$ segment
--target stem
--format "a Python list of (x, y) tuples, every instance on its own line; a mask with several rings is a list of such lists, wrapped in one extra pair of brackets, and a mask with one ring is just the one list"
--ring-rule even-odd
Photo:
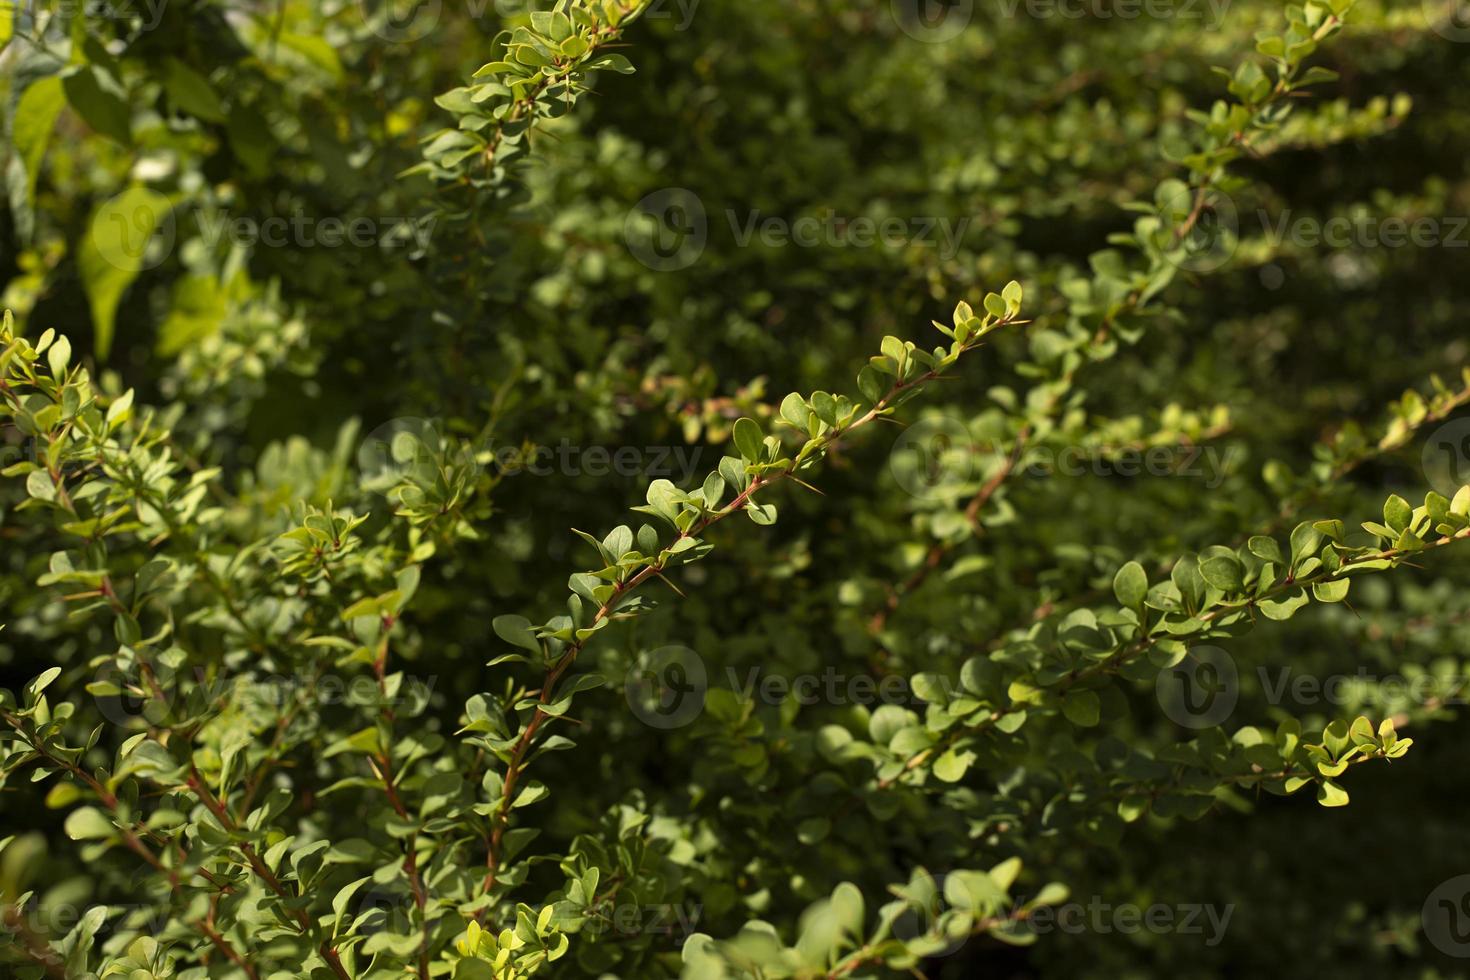
[[(172, 892), (177, 893), (182, 889), (183, 881), (176, 868), (164, 864), (160, 856), (154, 853), (139, 837), (132, 822), (123, 817), (120, 802), (115, 795), (96, 779), (75, 764), (57, 756), (31, 738), (20, 725), (20, 719), (7, 712), (2, 717), (38, 756), (48, 761), (57, 768), (70, 774), (89, 787), (108, 811), (121, 834), (126, 846), (140, 857), (150, 866), (168, 878)], [(235, 890), (227, 883), (221, 881), (202, 866), (195, 869), (195, 873), (203, 877), (222, 894)], [(232, 959), (238, 959), (239, 955), (223, 937), (211, 940)], [(169, 842), (141, 825), (136, 825), (158, 843), (166, 847)], [(186, 857), (182, 844), (177, 844), (180, 861)], [(211, 910), (218, 899), (217, 894), (211, 898)], [(258, 980), (250, 970), (252, 980)]]
[[(296, 920), (299, 934), (305, 936), (313, 930), (314, 924), (304, 910), (290, 905), (296, 898), (262, 860), (249, 842), (241, 841), (238, 846), (252, 871), (279, 897), (286, 901), (286, 907), (290, 915)], [(191, 761), (186, 784), (231, 834), (237, 833), (239, 828), (226, 807), (209, 789), (195, 766)], [(342, 965), (338, 952), (324, 939), (318, 943), (318, 951), (340, 980), (353, 980)]]
[[(527, 755), (537, 731), (550, 716), (544, 709), (551, 701), (556, 684), (574, 662), (594, 633), (584, 639), (575, 639), (560, 656), (546, 677), (532, 715), (511, 750), (499, 804), (492, 818), (492, 828), (487, 849), (486, 871), (479, 890), (486, 895), (493, 889), (499, 868), (502, 845), (516, 786), (527, 764)], [(744, 508), (759, 490), (793, 476), (803, 461), (792, 459), (784, 469), (752, 477), (748, 485), (725, 507), (708, 513), (677, 535), (674, 543), (703, 534), (708, 528)], [(934, 380), (942, 372), (935, 368), (906, 382), (899, 379), (865, 414), (844, 426), (834, 429), (825, 436), (817, 450), (805, 458), (814, 459), (837, 445), (853, 431), (869, 424), (891, 411), (888, 406), (901, 393)], [(589, 625), (594, 626), (610, 617), (622, 601), (650, 579), (664, 572), (664, 563), (655, 563), (644, 567), (625, 581), (618, 583), (610, 597), (598, 609)], [(980, 345), (984, 336), (977, 336), (960, 349), (961, 354)], [(992, 330), (1018, 322), (1009, 316), (995, 322)], [(476, 912), (476, 921), (482, 921), (484, 908)]]
[[(921, 566), (894, 590), (890, 592), (883, 609), (874, 614), (868, 625), (869, 632), (875, 635), (881, 632), (889, 619), (897, 610), (902, 600), (926, 581), (929, 575), (938, 568), (944, 557), (957, 548), (962, 541), (937, 541), (929, 550)], [(1015, 444), (1000, 470), (986, 482), (968, 504), (964, 513), (966, 522), (976, 537), (984, 532), (979, 520), (979, 513), (1015, 470), (1031, 432), (1031, 426), (1027, 423), (1017, 435)]]
[[(391, 757), (392, 745), (392, 731), (395, 715), (388, 703), (388, 694), (386, 684), (386, 669), (389, 645), (389, 635), (396, 621), (390, 614), (382, 619), (383, 634), (373, 668), (383, 702), (381, 715), (389, 731), (389, 743), (377, 757), (378, 773), (391, 806), (401, 820), (409, 822), (409, 814), (397, 791), (395, 774)], [(429, 980), (429, 926), (426, 914), (427, 896), (417, 862), (416, 846), (418, 835), (417, 830), (404, 841), (405, 856), (402, 866), (408, 878), (421, 921), (421, 936), (418, 951), (418, 975), (421, 980)]]
[[(882, 962), (882, 954), (874, 952), (871, 945), (865, 945), (838, 962), (825, 976), (826, 980), (837, 980), (848, 975), (865, 964)], [(977, 920), (970, 930), (969, 936), (982, 934), (997, 926), (1024, 922), (1030, 918), (1034, 910), (1028, 909), (1020, 909), (1005, 915), (992, 916)]]
[(68, 975), (65, 970), (63, 957), (54, 950), (45, 939), (34, 932), (25, 921), (25, 916), (22, 910), (14, 905), (6, 904), (0, 916), (6, 930), (19, 937), (21, 947), (29, 958), (44, 969), (47, 975), (62, 980), (67, 980)]
[[(1323, 572), (1304, 579), (1288, 578), (1262, 595), (1252, 597), (1242, 603), (1220, 607), (1195, 618), (1208, 623), (1231, 613), (1254, 608), (1261, 602), (1295, 590), (1345, 578), (1352, 565), (1370, 561), (1389, 560), (1436, 549), (1470, 537), (1470, 527), (1426, 544), (1414, 553), (1392, 549), (1355, 556), (1345, 560), (1341, 569), (1334, 573)], [(1056, 688), (1060, 694), (1084, 681), (1113, 673), (1152, 647), (1167, 634), (1150, 633), (1094, 665), (1074, 669), (1064, 676)], [(970, 726), (957, 728), (939, 744), (921, 751), (910, 757), (898, 772), (877, 782), (878, 790), (890, 789), (906, 774), (950, 747), (962, 737), (977, 735), (989, 728), (1002, 718), (1028, 709), (1024, 706), (1001, 709), (982, 721)]]
[(198, 924), (201, 930), (214, 946), (228, 959), (235, 964), (252, 980), (259, 980), (259, 976), (254, 966), (234, 949), (217, 929), (214, 920), (217, 898), (211, 900), (209, 915)]

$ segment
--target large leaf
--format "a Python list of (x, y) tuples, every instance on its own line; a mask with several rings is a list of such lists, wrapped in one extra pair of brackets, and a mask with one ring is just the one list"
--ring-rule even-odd
[(78, 249), (78, 263), (83, 285), (92, 311), (97, 356), (104, 359), (110, 350), (118, 305), (124, 293), (141, 271), (161, 261), (173, 245), (173, 224), (169, 199), (144, 187), (134, 186), (99, 206), (90, 219), (87, 233)]
[(131, 108), (121, 96), (105, 84), (105, 77), (93, 67), (85, 66), (65, 77), (62, 83), (66, 99), (73, 109), (91, 129), (124, 145), (131, 144)]
[(224, 122), (226, 118), (223, 104), (220, 97), (207, 78), (175, 58), (168, 58), (164, 65), (163, 84), (171, 102), (176, 109), (205, 121), (219, 123)]
[(16, 108), (11, 140), (25, 171), (24, 198), (20, 203), (28, 209), (33, 205), (35, 190), (40, 168), (54, 124), (66, 102), (61, 79), (56, 76), (49, 76), (32, 83), (21, 96)]

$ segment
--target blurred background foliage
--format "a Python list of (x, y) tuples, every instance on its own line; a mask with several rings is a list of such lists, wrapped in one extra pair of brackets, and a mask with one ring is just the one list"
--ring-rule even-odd
[[(136, 387), (138, 402), (181, 405), (172, 434), (203, 465), (222, 465), (240, 492), (229, 513), (242, 541), (285, 529), (297, 502), (381, 512), (387, 502), (352, 475), (392, 420), (420, 419), (480, 447), (474, 533), (426, 573), (405, 670), (436, 681), (429, 716), (452, 731), (465, 693), (483, 688), (496, 614), (556, 607), (577, 545), (567, 527), (609, 528), (642, 496), (647, 475), (557, 467), (545, 475), (498, 472), (496, 452), (517, 447), (674, 447), (713, 467), (739, 414), (768, 416), (784, 392), (839, 385), (890, 332), (932, 345), (928, 321), (1014, 277), (1027, 284), (1027, 315), (1049, 328), (1098, 326), (1075, 296), (1138, 201), (1179, 171), (1197, 111), (1223, 96), (1223, 78), (1282, 17), (1279, 3), (1173, 4), (1173, 17), (1123, 16), (1105, 2), (1076, 19), (978, 0), (954, 37), (939, 37), (897, 0), (753, 0), (655, 5), (621, 39), (636, 74), (598, 73), (592, 94), (530, 136), (530, 155), (489, 191), (412, 174), (426, 138), (453, 121), (433, 97), (467, 83), (500, 29), (525, 18), (520, 4), (441, 4), (393, 21), (373, 2), (106, 1), (79, 15), (43, 1), (0, 13), (5, 190), (0, 206), (0, 300), (29, 335), (56, 328), (114, 389)], [(1423, 434), (1337, 473), (1339, 454), (1374, 448), (1405, 389), (1458, 388), (1470, 341), (1464, 322), (1469, 230), (1438, 247), (1320, 246), (1272, 239), (1278, 220), (1370, 219), (1470, 216), (1470, 37), (1451, 4), (1363, 1), (1343, 34), (1313, 60), (1338, 72), (1273, 135), (1269, 153), (1234, 164), (1237, 239), (1223, 268), (1180, 271), (1153, 309), (1117, 318), (1121, 350), (1083, 365), (1053, 446), (1206, 439), (1231, 466), (1207, 476), (1021, 473), (992, 496), (975, 531), (954, 528), (970, 492), (908, 493), (891, 426), (844, 447), (815, 496), (786, 492), (776, 529), (717, 528), (718, 557), (683, 578), (684, 599), (589, 652), (614, 677), (639, 650), (677, 642), (699, 651), (715, 674), (948, 668), (1054, 608), (1108, 590), (1115, 568), (1132, 557), (1153, 568), (1186, 551), (1279, 526), (1288, 500), (1314, 515), (1371, 519), (1386, 492), (1424, 490)], [(1234, 919), (1218, 946), (1196, 935), (1054, 934), (1024, 951), (977, 943), (926, 968), (926, 975), (1202, 976), (1229, 974), (1464, 975), (1419, 935), (1419, 906), (1439, 881), (1470, 870), (1470, 845), (1460, 824), (1468, 729), (1458, 710), (1409, 708), (1418, 750), (1358, 778), (1352, 807), (1327, 811), (1295, 799), (1241, 800), (1197, 823), (1153, 817), (1100, 847), (1046, 831), (1030, 839), (1027, 862), (1111, 902), (1235, 905)], [(754, 914), (785, 922), (839, 877), (881, 888), (921, 861), (937, 871), (969, 861), (997, 831), (910, 801), (900, 819), (837, 826), (813, 848), (776, 834), (808, 772), (785, 729), (811, 732), (847, 707), (771, 707), (757, 768), (704, 724), (651, 739), (611, 691), (585, 721), (611, 742), (546, 759), (544, 779), (590, 799), (541, 814), (555, 838), (640, 790), (653, 810), (691, 820), (712, 880), (699, 929), (721, 934)], [(1463, 676), (1470, 653), (1470, 578), (1463, 561), (1435, 556), (1426, 565), (1233, 644), (1244, 684), (1234, 724), (1278, 721), (1253, 668), (1263, 663), (1315, 675), (1430, 666)], [(8, 483), (0, 492), (0, 602), (11, 625), (0, 638), (6, 683), (88, 658), (100, 628), (59, 618), (32, 584), (46, 567), (49, 532), (6, 512), (23, 494)], [(981, 443), (1014, 444), (998, 385), (1025, 393), (1039, 352), (1021, 332), (1002, 337), (906, 418), (958, 418)], [(956, 247), (740, 244), (750, 216), (963, 221)], [(639, 260), (638, 202), (669, 187), (691, 191), (708, 214), (707, 242), (692, 265), (660, 272)], [(92, 254), (118, 220), (148, 243), (133, 275)], [(367, 246), (323, 244), (322, 221), (364, 219), (375, 229)], [(1172, 739), (1148, 689), (1132, 700), (1137, 738)], [(281, 247), (229, 232), (274, 218), (298, 223)], [(44, 875), (63, 881), (91, 873), (54, 847)], [(40, 802), (12, 785), (2, 800), (7, 822)], [(943, 564), (903, 590), (939, 541)], [(1321, 725), (1355, 709), (1325, 705), (1303, 713)]]

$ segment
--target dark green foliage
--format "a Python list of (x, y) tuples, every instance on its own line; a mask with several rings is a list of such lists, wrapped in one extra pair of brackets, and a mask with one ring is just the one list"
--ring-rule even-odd
[(1470, 41), (1452, 2), (1082, 4), (884, 0), (576, 0), (476, 3), (114, 1), (0, 8), (5, 183), (0, 253), (0, 973), (20, 977), (297, 978), (1192, 976), (1277, 973), (1446, 976), (1463, 954), (1470, 862), (1456, 803), (1470, 622), (1470, 346), (1464, 325)]

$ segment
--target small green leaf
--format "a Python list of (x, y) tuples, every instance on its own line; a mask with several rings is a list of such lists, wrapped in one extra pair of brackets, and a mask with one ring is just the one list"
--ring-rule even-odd
[(84, 807), (73, 811), (68, 815), (64, 823), (64, 831), (71, 840), (90, 840), (107, 839), (114, 835), (115, 829), (110, 820), (96, 807)]
[(974, 758), (974, 754), (969, 752), (962, 752), (952, 748), (943, 753), (934, 761), (933, 770), (936, 777), (947, 783), (955, 783), (962, 779)]
[(764, 437), (760, 425), (748, 418), (740, 418), (734, 425), (732, 435), (737, 450), (742, 458), (749, 463), (755, 463), (761, 461), (764, 449), (763, 442)]
[(1121, 605), (1130, 609), (1141, 609), (1147, 596), (1148, 586), (1147, 573), (1138, 561), (1130, 561), (1119, 569), (1114, 578), (1113, 587), (1116, 598)]
[[(707, 509), (714, 510), (718, 507), (723, 497), (726, 487), (723, 477), (717, 472), (711, 472), (706, 478), (702, 486), (702, 494)], [(652, 553), (650, 549), (647, 553)]]
[(1470, 517), (1470, 484), (1460, 488), (1453, 499), (1450, 508), (1453, 513), (1462, 517)]
[(24, 690), (27, 704), (33, 704), (39, 696), (61, 673), (61, 666), (52, 666), (26, 684)]
[(48, 365), (53, 376), (58, 380), (62, 378), (70, 360), (71, 352), (71, 346), (67, 337), (63, 335), (57, 338), (47, 352)]
[(1081, 727), (1091, 727), (1099, 724), (1101, 701), (1096, 693), (1089, 691), (1075, 691), (1066, 695), (1063, 701), (1063, 713), (1070, 722)]
[(1339, 807), (1347, 805), (1349, 801), (1348, 793), (1335, 783), (1330, 780), (1323, 780), (1318, 789), (1317, 802), (1325, 807)]
[(1322, 535), (1311, 523), (1301, 523), (1293, 530), (1290, 541), (1293, 566), (1299, 565), (1305, 558), (1315, 555), (1317, 549), (1321, 543)]
[(1402, 497), (1395, 495), (1386, 500), (1383, 512), (1386, 525), (1397, 533), (1401, 533), (1408, 528), (1412, 520), (1413, 510), (1410, 504)]
[(338, 925), (340, 926), (348, 904), (353, 896), (366, 883), (371, 880), (371, 876), (365, 876), (347, 884), (338, 890), (332, 900), (332, 908), (338, 919)]
[(492, 621), (492, 629), (499, 638), (515, 646), (532, 651), (540, 652), (540, 646), (534, 635), (533, 627), (529, 620), (522, 616), (513, 614), (496, 616)]
[(808, 433), (808, 427), (811, 411), (806, 401), (800, 394), (794, 392), (787, 395), (780, 407), (781, 416), (789, 422), (804, 434)]
[(1279, 544), (1273, 537), (1258, 535), (1250, 538), (1248, 544), (1248, 550), (1255, 556), (1279, 566), (1284, 567), (1286, 563)]
[(1006, 304), (1008, 314), (1013, 315), (1019, 312), (1023, 299), (1023, 289), (1019, 282), (1012, 280), (1003, 289), (1001, 295)]
[(754, 524), (766, 526), (774, 524), (777, 519), (777, 507), (773, 504), (759, 504), (751, 500), (744, 509)]
[(1202, 562), (1200, 566), (1200, 573), (1208, 584), (1228, 594), (1237, 593), (1244, 587), (1243, 575), (1244, 571), (1239, 561), (1232, 556), (1217, 555)]

